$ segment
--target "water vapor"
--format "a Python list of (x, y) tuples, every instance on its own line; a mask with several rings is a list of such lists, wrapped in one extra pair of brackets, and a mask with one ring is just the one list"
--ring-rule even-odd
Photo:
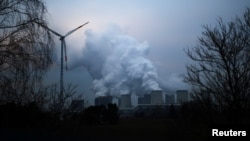
[(100, 33), (101, 32), (96, 33), (96, 32), (90, 30), (86, 31), (86, 39), (85, 46), (83, 51), (83, 55), (82, 62), (89, 72), (93, 79), (93, 89), (97, 96), (104, 96), (106, 95), (119, 96), (123, 94), (134, 94), (140, 96), (144, 94), (148, 93), (152, 90), (160, 89), (158, 82), (158, 78), (157, 71), (153, 64), (147, 57), (149, 50), (150, 46), (146, 41), (142, 42), (139, 42), (134, 38), (128, 35), (122, 33), (119, 27), (115, 26), (110, 26), (110, 27)]

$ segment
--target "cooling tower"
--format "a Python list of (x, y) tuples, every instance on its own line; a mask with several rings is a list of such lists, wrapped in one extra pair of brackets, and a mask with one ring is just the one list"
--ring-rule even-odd
[(160, 105), (164, 104), (163, 99), (163, 95), (162, 90), (154, 90), (152, 91), (151, 92), (151, 104), (154, 105)]
[(99, 96), (101, 97), (97, 97), (95, 100), (95, 105), (98, 106), (102, 105), (106, 105), (110, 103), (112, 103), (112, 96)]
[(188, 91), (186, 90), (177, 90), (176, 93), (177, 104), (180, 104), (184, 102), (188, 102), (189, 100)]
[(132, 106), (131, 101), (131, 95), (129, 94), (123, 94), (125, 95), (121, 95), (120, 106), (121, 107), (131, 107)]

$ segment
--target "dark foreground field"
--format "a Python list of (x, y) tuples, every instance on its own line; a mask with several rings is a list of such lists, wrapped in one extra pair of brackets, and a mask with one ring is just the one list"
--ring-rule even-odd
[(137, 140), (148, 141), (155, 140), (153, 141), (164, 140), (171, 140), (169, 141), (178, 140), (184, 140), (188, 139), (197, 140), (203, 140), (207, 138), (207, 127), (203, 124), (199, 124), (191, 123), (187, 121), (172, 119), (159, 119), (137, 118), (131, 118), (127, 119), (120, 119), (119, 123), (114, 125), (89, 125), (67, 124), (62, 124), (52, 128), (40, 128), (42, 127), (36, 128), (10, 128), (6, 127), (1, 129), (0, 136), (0, 140), (6, 140), (11, 141), (18, 140), (18, 141), (22, 140), (29, 141), (27, 140), (50, 141), (60, 141), (58, 140), (67, 141), (123, 141), (130, 141)]

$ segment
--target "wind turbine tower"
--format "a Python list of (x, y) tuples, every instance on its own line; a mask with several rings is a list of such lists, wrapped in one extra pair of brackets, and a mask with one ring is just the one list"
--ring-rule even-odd
[(64, 56), (65, 54), (66, 68), (67, 71), (67, 58), (66, 45), (65, 38), (77, 30), (89, 23), (90, 22), (87, 22), (74, 29), (65, 34), (64, 36), (60, 34), (46, 26), (40, 25), (47, 29), (54, 34), (59, 37), (61, 38), (59, 38), (61, 42), (61, 63), (60, 78), (60, 90), (59, 101), (61, 105), (63, 101), (63, 88), (64, 90), (63, 81), (63, 50), (65, 51)]

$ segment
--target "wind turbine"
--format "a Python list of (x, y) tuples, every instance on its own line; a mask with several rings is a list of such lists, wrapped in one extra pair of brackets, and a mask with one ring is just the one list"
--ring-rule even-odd
[(66, 45), (65, 38), (77, 30), (89, 23), (90, 22), (87, 22), (74, 29), (65, 34), (64, 36), (60, 34), (46, 26), (40, 25), (47, 29), (54, 34), (59, 37), (61, 38), (59, 38), (61, 41), (61, 66), (60, 81), (60, 93), (59, 97), (60, 103), (61, 105), (63, 101), (63, 86), (64, 88), (63, 83), (63, 48), (65, 52), (64, 54), (65, 54), (66, 69), (67, 71), (67, 58)]

